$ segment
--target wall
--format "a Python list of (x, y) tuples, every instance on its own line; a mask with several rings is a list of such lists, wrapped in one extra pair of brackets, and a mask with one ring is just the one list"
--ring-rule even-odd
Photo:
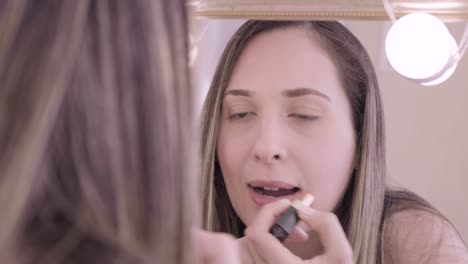
[[(375, 65), (384, 102), (387, 139), (387, 156), (389, 179), (391, 183), (409, 188), (425, 198), (446, 215), (454, 224), (467, 243), (468, 241), (468, 92), (468, 53), (463, 57), (452, 77), (445, 82), (437, 86), (426, 87), (419, 85), (400, 76), (392, 70), (388, 64), (384, 55), (384, 47), (385, 33), (389, 25), (381, 22), (353, 22), (346, 25), (359, 37), (368, 50)], [(458, 42), (466, 25), (462, 23), (453, 23), (448, 25), (450, 31)]]

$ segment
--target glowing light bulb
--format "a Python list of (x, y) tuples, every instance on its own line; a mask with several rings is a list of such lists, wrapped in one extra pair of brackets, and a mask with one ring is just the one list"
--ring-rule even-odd
[(450, 49), (452, 52), (452, 56), (450, 61), (446, 64), (444, 70), (440, 71), (438, 75), (432, 77), (425, 80), (419, 80), (420, 84), (426, 86), (430, 86), (437, 85), (445, 81), (450, 78), (455, 71), (457, 67), (457, 63), (459, 58), (458, 50), (458, 46), (455, 40), (451, 34), (450, 36)]
[(414, 80), (424, 85), (436, 85), (448, 79), (456, 69), (458, 60), (458, 46), (454, 39), (442, 21), (432, 15), (421, 13), (415, 13), (405, 16), (396, 21), (392, 26), (387, 35), (386, 42), (386, 52), (389, 62), (396, 71), (407, 78)]

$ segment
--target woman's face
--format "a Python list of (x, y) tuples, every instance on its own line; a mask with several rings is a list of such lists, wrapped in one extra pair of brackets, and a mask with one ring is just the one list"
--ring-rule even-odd
[(263, 205), (281, 198), (294, 199), (310, 192), (315, 196), (314, 208), (326, 211), (332, 211), (339, 201), (353, 169), (356, 137), (353, 127), (350, 106), (343, 89), (340, 84), (336, 70), (330, 58), (303, 29), (280, 29), (257, 36), (244, 50), (235, 68), (224, 96), (217, 145), (217, 153), (227, 190), (234, 209), (245, 224), (249, 225)]

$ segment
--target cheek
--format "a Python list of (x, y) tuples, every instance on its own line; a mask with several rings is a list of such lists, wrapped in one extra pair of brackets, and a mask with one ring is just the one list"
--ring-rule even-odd
[(227, 174), (229, 175), (237, 169), (237, 171), (242, 163), (242, 158), (245, 153), (245, 146), (240, 139), (223, 126), (221, 126), (218, 135), (217, 145), (216, 149), (218, 158), (222, 166), (224, 172), (228, 172)]
[(243, 187), (242, 173), (248, 157), (248, 146), (247, 142), (231, 129), (228, 127), (221, 125), (218, 135), (217, 147), (216, 148), (218, 159), (220, 163), (226, 185), (230, 196), (236, 194), (238, 188)]
[(245, 175), (247, 160), (249, 156), (249, 146), (247, 138), (243, 138), (232, 130), (232, 129), (221, 126), (218, 135), (217, 148), (216, 148), (218, 157), (229, 198), (235, 211), (245, 224), (250, 224), (255, 215), (255, 209), (249, 200), (244, 178), (243, 175)]
[(316, 139), (310, 139), (308, 143), (303, 145), (300, 152), (309, 154), (298, 158), (302, 163), (305, 182), (305, 189), (317, 197), (313, 206), (320, 210), (331, 211), (335, 208), (345, 190), (353, 168), (355, 151), (355, 140), (354, 131), (350, 128), (343, 130), (334, 128), (324, 132), (321, 136), (317, 135)]

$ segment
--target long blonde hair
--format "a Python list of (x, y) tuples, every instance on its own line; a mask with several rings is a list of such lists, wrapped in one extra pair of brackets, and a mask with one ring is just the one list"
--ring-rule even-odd
[(247, 21), (233, 36), (225, 49), (218, 66), (206, 99), (203, 111), (202, 135), (203, 223), (205, 228), (212, 231), (228, 232), (238, 237), (242, 236), (245, 227), (229, 200), (222, 173), (216, 154), (216, 145), (220, 113), (222, 104), (222, 97), (229, 82), (230, 77), (242, 52), (251, 40), (260, 34), (280, 29), (291, 28), (299, 28), (306, 31), (317, 42), (333, 61), (338, 71), (340, 81), (350, 103), (355, 132), (357, 136), (356, 165), (340, 202), (335, 211), (346, 233), (353, 250), (356, 263), (384, 263), (384, 256), (393, 258), (392, 251), (385, 242), (385, 238), (389, 236), (387, 227), (390, 218), (394, 213), (406, 210), (420, 210), (425, 211), (439, 218), (453, 227), (448, 219), (421, 197), (405, 189), (387, 188), (386, 181), (384, 119), (383, 108), (376, 75), (370, 59), (365, 49), (357, 38), (340, 23), (333, 21)]
[(247, 21), (235, 34), (227, 45), (219, 63), (205, 102), (202, 120), (202, 150), (203, 204), (204, 226), (209, 230), (227, 232), (240, 237), (245, 227), (235, 212), (229, 200), (221, 171), (216, 156), (216, 142), (223, 95), (239, 56), (251, 40), (260, 34), (283, 28), (301, 28), (310, 34), (330, 57), (338, 70), (340, 81), (351, 104), (354, 127), (357, 136), (356, 167), (352, 174), (347, 188), (335, 212), (338, 216), (352, 246), (357, 263), (376, 263), (380, 257), (381, 221), (384, 207), (385, 187), (385, 145), (383, 111), (376, 75), (369, 57), (361, 43), (351, 32), (338, 22), (323, 21)]
[(6, 263), (193, 263), (190, 240), (195, 192), (189, 173), (193, 173), (187, 164), (191, 164), (192, 95), (188, 79), (187, 56), (187, 28), (185, 1), (177, 0), (156, 1), (148, 0), (80, 0), (64, 1), (42, 0), (11, 0), (0, 3), (0, 238), (0, 259)]

